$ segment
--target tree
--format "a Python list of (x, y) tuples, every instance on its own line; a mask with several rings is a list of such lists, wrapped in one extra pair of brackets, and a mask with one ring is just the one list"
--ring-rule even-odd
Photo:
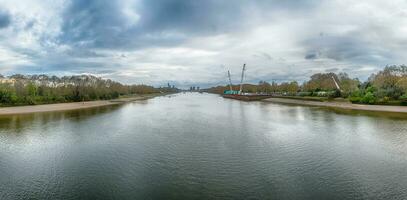
[(274, 93), (278, 92), (278, 84), (277, 83), (273, 81), (271, 85), (271, 89), (270, 87), (272, 93)]
[(324, 91), (335, 90), (337, 89), (335, 84), (332, 78), (333, 77), (336, 79), (334, 80), (338, 80), (338, 76), (334, 73), (318, 73), (311, 76), (311, 80), (306, 83), (305, 82), (304, 88), (308, 91)]
[(298, 92), (300, 88), (297, 82), (295, 81), (290, 82), (287, 86), (287, 91), (290, 95), (294, 95)]
[(369, 80), (372, 84), (372, 85), (378, 89), (377, 94), (377, 96), (382, 97), (390, 97), (396, 99), (397, 99), (405, 93), (405, 80), (404, 80), (407, 76), (407, 66), (403, 65), (399, 66), (392, 65), (394, 66), (387, 66), (381, 71), (376, 74), (373, 74), (369, 79)]
[(31, 82), (27, 85), (27, 87), (28, 95), (33, 97), (37, 96), (37, 86)]
[(11, 87), (9, 85), (5, 84), (1, 84), (0, 87), (0, 103), (3, 104), (15, 104), (17, 101), (17, 97), (15, 93)]
[(271, 91), (271, 86), (268, 82), (264, 81), (260, 81), (258, 85), (258, 87), (257, 91), (263, 93), (270, 93)]
[(340, 87), (342, 91), (341, 92), (342, 97), (347, 97), (354, 92), (359, 90), (360, 81), (357, 79), (353, 79), (349, 78), (348, 74), (344, 73), (340, 73), (338, 76), (339, 82)]
[(402, 93), (407, 93), (407, 76), (402, 76), (404, 77), (400, 77), (398, 81), (396, 82), (396, 86), (402, 90), (404, 92)]
[[(107, 79), (107, 80), (97, 77), (89, 75), (71, 76), (67, 76), (60, 78), (55, 76), (37, 75), (26, 76), (19, 74), (8, 77), (16, 81), (5, 84), (0, 84), (0, 104), (18, 104), (22, 105), (29, 104), (77, 101), (87, 100), (110, 99), (119, 97), (120, 95), (135, 94), (139, 94), (160, 93), (159, 89), (150, 86), (140, 85), (126, 85)], [(177, 91), (177, 88), (166, 88), (163, 92)]]

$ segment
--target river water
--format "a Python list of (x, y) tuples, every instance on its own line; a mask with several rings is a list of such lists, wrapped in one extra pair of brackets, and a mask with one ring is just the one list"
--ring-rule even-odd
[(257, 102), (244, 102), (222, 98), (211, 94), (188, 93), (160, 97), (124, 105), (75, 111), (30, 114), (0, 117), (0, 200), (17, 199), (407, 199), (407, 116), (403, 116), (330, 110), (319, 108)]

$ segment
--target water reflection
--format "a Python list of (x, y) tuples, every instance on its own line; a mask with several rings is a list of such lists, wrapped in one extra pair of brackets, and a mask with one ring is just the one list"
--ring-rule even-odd
[[(114, 105), (110, 106), (101, 107), (85, 109), (60, 112), (55, 112), (35, 113), (31, 114), (11, 115), (0, 115), (0, 131), (6, 134), (9, 133), (11, 134), (24, 132), (28, 127), (39, 127), (46, 128), (48, 123), (53, 123), (62, 122), (66, 120), (70, 121), (77, 122), (81, 121), (96, 115), (112, 112), (120, 107), (119, 105)], [(11, 130), (13, 131), (6, 131)]]
[(386, 198), (407, 199), (407, 161), (406, 157), (407, 127), (405, 118), (382, 115), (378, 116), (361, 113), (346, 113), (313, 107), (293, 106), (260, 102), (244, 102), (225, 99), (215, 95), (187, 93), (156, 98), (124, 105), (66, 112), (60, 112), (0, 117), (0, 199), (230, 199), (359, 199)]

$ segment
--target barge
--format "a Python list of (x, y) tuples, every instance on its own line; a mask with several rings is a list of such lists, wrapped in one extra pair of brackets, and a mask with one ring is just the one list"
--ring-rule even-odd
[(239, 100), (246, 101), (257, 101), (269, 98), (272, 96), (267, 94), (247, 93), (243, 93), (243, 87), (244, 73), (246, 69), (246, 64), (243, 65), (243, 66), (241, 78), (240, 87), (239, 91), (235, 90), (234, 89), (233, 91), (231, 78), (230, 71), (228, 71), (229, 85), (230, 89), (229, 90), (225, 90), (223, 94), (222, 93), (222, 97), (226, 98)]
[(252, 94), (240, 94), (242, 95), (236, 94), (223, 94), (222, 97), (225, 98), (240, 100), (245, 101), (259, 101), (265, 99), (273, 97), (270, 95)]

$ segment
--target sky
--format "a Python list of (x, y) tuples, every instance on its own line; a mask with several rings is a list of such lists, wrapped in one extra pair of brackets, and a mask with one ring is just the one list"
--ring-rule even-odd
[(407, 0), (220, 0), (0, 0), (0, 73), (6, 75), (18, 73), (60, 75), (91, 74), (129, 84), (148, 84), (156, 86), (164, 85), (168, 82), (180, 87), (199, 86), (204, 87), (227, 83), (227, 70), (231, 70), (233, 82), (238, 83), (242, 64), (247, 63), (246, 81), (256, 83), (261, 80), (282, 82), (296, 80), (300, 82), (307, 80), (309, 76), (315, 73), (334, 72), (347, 72), (350, 76), (364, 80), (371, 74), (380, 70), (387, 65), (407, 64)]

